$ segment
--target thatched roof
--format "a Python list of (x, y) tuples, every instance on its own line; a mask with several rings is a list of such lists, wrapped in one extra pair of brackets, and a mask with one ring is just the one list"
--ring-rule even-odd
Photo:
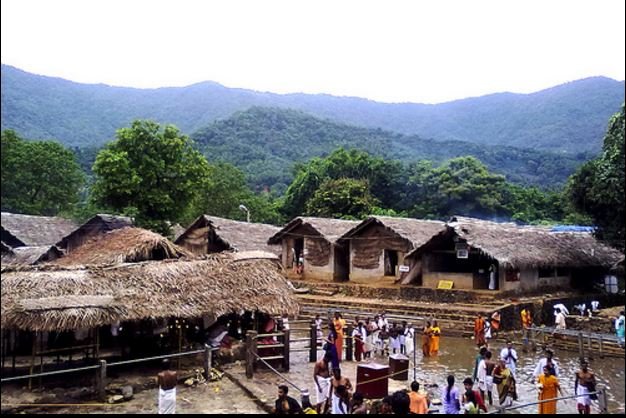
[(71, 220), (58, 217), (52, 217), (16, 214), (5, 212), (1, 212), (1, 226), (4, 234), (8, 234), (18, 242), (6, 242), (14, 247), (21, 246), (38, 246), (53, 245), (58, 242), (61, 238), (77, 228), (77, 223)]
[(419, 247), (427, 242), (435, 235), (446, 229), (445, 223), (440, 221), (415, 219), (411, 218), (403, 218), (383, 216), (371, 216), (350, 230), (341, 237), (340, 241), (349, 239), (356, 236), (365, 229), (375, 224), (381, 225), (395, 233), (411, 244), (413, 248)]
[(186, 230), (185, 228), (178, 223), (175, 223), (171, 228), (172, 233), (173, 241), (176, 241)]
[(132, 219), (128, 217), (115, 215), (103, 214), (97, 214), (78, 227), (64, 235), (56, 244), (60, 248), (66, 249), (67, 243), (72, 240), (75, 236), (83, 234), (90, 235), (94, 231), (106, 232), (127, 227), (132, 227), (133, 223)]
[(176, 239), (175, 243), (181, 245), (184, 241), (192, 239), (199, 239), (200, 237), (192, 237), (194, 231), (199, 229), (208, 228), (212, 229), (215, 233), (218, 240), (222, 242), (227, 249), (238, 251), (259, 251), (270, 252), (279, 255), (281, 252), (281, 248), (274, 245), (267, 245), (268, 238), (278, 232), (280, 228), (269, 224), (243, 222), (207, 215), (202, 215), (194, 221), (190, 227), (181, 235)]
[(335, 219), (311, 217), (297, 217), (291, 221), (278, 232), (269, 238), (268, 244), (280, 244), (285, 237), (292, 235), (292, 231), (299, 227), (306, 226), (315, 231), (317, 235), (325, 239), (330, 243), (334, 243), (347, 232), (351, 229), (359, 225), (360, 221), (355, 221)]
[(292, 315), (298, 313), (298, 305), (278, 264), (269, 260), (250, 259), (236, 261), (231, 255), (215, 255), (203, 260), (177, 261), (172, 260), (125, 264), (111, 267), (65, 268), (52, 265), (26, 268), (3, 268), (1, 278), (1, 294), (3, 303), (1, 318), (2, 328), (14, 328), (37, 331), (69, 330), (107, 325), (120, 321), (170, 317), (191, 318), (207, 315), (217, 317), (232, 312), (259, 311), (274, 315), (285, 313)]
[(174, 244), (166, 238), (156, 233), (144, 229), (131, 227), (119, 228), (94, 237), (70, 253), (54, 262), (58, 265), (68, 266), (73, 265), (109, 265), (128, 262), (138, 262), (150, 260), (175, 259), (182, 257), (189, 257), (193, 259), (193, 255), (182, 248)]
[(501, 265), (514, 268), (531, 267), (600, 267), (609, 268), (623, 256), (620, 252), (596, 240), (592, 234), (583, 232), (552, 232), (549, 228), (529, 226), (521, 226), (511, 223), (498, 223), (463, 217), (454, 217), (447, 225), (447, 230), (434, 237), (427, 243), (408, 254), (409, 257), (418, 256), (430, 247), (445, 234), (455, 235), (467, 242), (471, 248), (475, 248), (498, 261)]
[(63, 256), (63, 254), (54, 244), (53, 246), (23, 247), (17, 247), (8, 252), (3, 252), (1, 258), (2, 264), (21, 264), (28, 265), (37, 264), (43, 262), (51, 261)]

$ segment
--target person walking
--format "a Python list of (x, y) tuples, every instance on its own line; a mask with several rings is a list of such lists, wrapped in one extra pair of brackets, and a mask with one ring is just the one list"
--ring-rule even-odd
[[(470, 392), (473, 396), (473, 401), (478, 409), (482, 410), (487, 413), (487, 408), (484, 402), (483, 397), (480, 392), (473, 389), (473, 382), (472, 378), (468, 377), (464, 379), (463, 383), (465, 391), (465, 396)], [(464, 399), (464, 404), (468, 401)]]
[(577, 407), (579, 414), (590, 414), (591, 402), (592, 398), (590, 394), (596, 390), (596, 381), (594, 373), (588, 369), (588, 363), (584, 358), (581, 362), (581, 369), (575, 374), (574, 390), (576, 395), (578, 395), (577, 400)]
[(501, 319), (501, 315), (499, 311), (496, 311), (492, 313), (491, 318), (489, 322), (490, 322), (491, 331), (493, 338), (497, 338), (500, 327)]
[(619, 345), (623, 348), (625, 344), (625, 321), (624, 310), (622, 310), (621, 312), (620, 310), (620, 315), (617, 319), (616, 317), (615, 325), (616, 337), (617, 335)]
[[(543, 368), (543, 374), (540, 375), (538, 379), (537, 389), (539, 390), (539, 400), (545, 400), (552, 399), (557, 397), (557, 390), (561, 395), (563, 395), (558, 378), (553, 373), (551, 367), (547, 366)], [(545, 402), (539, 404), (539, 414), (556, 414), (557, 406), (557, 400)]]
[(559, 367), (557, 363), (553, 358), (554, 354), (553, 350), (548, 347), (545, 351), (545, 357), (541, 358), (537, 364), (533, 373), (533, 375), (536, 379), (543, 371), (544, 367), (548, 366), (552, 368), (552, 372), (554, 376), (559, 377)]
[(339, 312), (335, 312), (333, 323), (334, 328), (336, 333), (336, 338), (335, 343), (337, 350), (337, 355), (340, 362), (341, 362), (343, 353), (344, 329), (346, 325), (346, 321), (342, 317), (342, 316)]
[(324, 357), (315, 364), (313, 374), (315, 384), (316, 396), (316, 409), (318, 414), (322, 412), (321, 409), (329, 397), (331, 380), (330, 367), (331, 358), (329, 354), (325, 354)]
[(530, 329), (532, 326), (533, 321), (532, 320), (532, 315), (529, 308), (524, 308), (520, 313), (522, 329), (523, 333), (523, 345), (525, 350), (528, 345), (530, 337)]
[(485, 358), (481, 361), (478, 367), (478, 371), (477, 375), (478, 381), (478, 385), (482, 399), (485, 400), (485, 392), (488, 397), (489, 405), (493, 405), (493, 397), (492, 393), (493, 389), (493, 371), (496, 365), (496, 364), (492, 359), (492, 354), (490, 350), (485, 353)]
[(513, 401), (517, 400), (516, 383), (511, 371), (507, 368), (507, 364), (505, 360), (501, 358), (498, 364), (494, 369), (493, 374), (493, 378), (494, 382), (497, 386), (499, 401), (500, 406), (506, 407), (511, 406)]

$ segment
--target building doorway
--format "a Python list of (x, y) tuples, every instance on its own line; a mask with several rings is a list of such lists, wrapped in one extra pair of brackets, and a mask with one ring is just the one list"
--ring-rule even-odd
[(388, 250), (384, 249), (384, 276), (395, 276), (398, 263), (398, 252), (393, 250)]

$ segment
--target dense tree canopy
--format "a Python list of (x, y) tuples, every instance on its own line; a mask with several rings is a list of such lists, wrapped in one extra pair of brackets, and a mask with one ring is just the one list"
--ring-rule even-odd
[(21, 138), (12, 130), (2, 131), (1, 138), (1, 170), (2, 210), (26, 214), (43, 215), (56, 215), (63, 211), (71, 210), (73, 206), (79, 199), (79, 193), (84, 181), (84, 176), (75, 158), (74, 154), (59, 143), (52, 141), (28, 141)]
[(598, 228), (598, 236), (617, 247), (624, 249), (625, 229), (624, 219), (625, 213), (625, 141), (624, 137), (625, 121), (624, 104), (622, 110), (610, 119), (608, 129), (604, 139), (603, 151), (599, 157), (585, 164), (572, 176), (568, 185), (568, 194), (575, 207), (582, 212), (590, 215)]
[(369, 185), (367, 180), (347, 178), (342, 178), (338, 179), (328, 179), (323, 182), (307, 202), (306, 207), (306, 215), (328, 218), (362, 220), (373, 213), (379, 202), (371, 195)]
[(206, 180), (209, 169), (206, 159), (192, 147), (192, 142), (171, 124), (162, 128), (156, 122), (141, 120), (133, 121), (132, 127), (119, 129), (115, 140), (111, 142), (98, 154), (93, 168), (95, 180), (92, 190), (94, 200), (98, 204), (135, 217), (137, 224), (168, 235), (170, 223), (179, 222), (188, 212), (189, 206)]

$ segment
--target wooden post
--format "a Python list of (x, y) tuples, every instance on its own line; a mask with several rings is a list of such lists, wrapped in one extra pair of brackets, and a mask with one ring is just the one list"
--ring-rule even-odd
[(98, 361), (100, 357), (100, 342), (99, 327), (96, 327), (95, 330), (96, 335), (95, 336), (95, 360)]
[(246, 377), (250, 379), (254, 376), (254, 365), (256, 360), (257, 346), (256, 340), (257, 332), (253, 330), (246, 331), (246, 345), (245, 343), (246, 351)]
[(603, 348), (603, 339), (601, 335), (599, 338), (599, 353), (600, 358), (602, 358), (604, 357)]
[(579, 332), (578, 335), (578, 340), (579, 356), (580, 358), (584, 358), (584, 343), (583, 336), (582, 332)]
[(290, 366), (290, 330), (285, 330), (284, 333), (284, 337), (283, 358), (283, 370), (288, 373)]
[[(35, 332), (33, 336), (32, 347), (31, 361), (30, 365), (29, 374), (33, 375), (35, 363), (35, 356), (37, 348), (37, 342), (38, 332)], [(29, 378), (28, 385), (28, 389), (32, 391), (32, 378)]]
[(346, 330), (346, 334), (345, 338), (346, 342), (345, 347), (345, 355), (344, 357), (346, 361), (352, 361), (353, 359), (353, 343), (352, 334), (353, 328), (352, 330), (352, 325), (348, 325)]
[(317, 330), (315, 322), (313, 322), (310, 327), (310, 343), (309, 358), (309, 362), (316, 362), (317, 360)]
[(208, 382), (210, 380), (212, 364), (212, 353), (211, 346), (205, 344), (204, 349), (204, 362), (205, 378)]
[(106, 384), (107, 368), (107, 364), (106, 360), (99, 360), (100, 367), (97, 371), (96, 380), (96, 386), (100, 402), (106, 402)]
[(598, 401), (601, 415), (602, 414), (608, 414), (608, 400), (607, 391), (605, 386), (599, 383), (596, 387), (596, 391), (598, 391)]

